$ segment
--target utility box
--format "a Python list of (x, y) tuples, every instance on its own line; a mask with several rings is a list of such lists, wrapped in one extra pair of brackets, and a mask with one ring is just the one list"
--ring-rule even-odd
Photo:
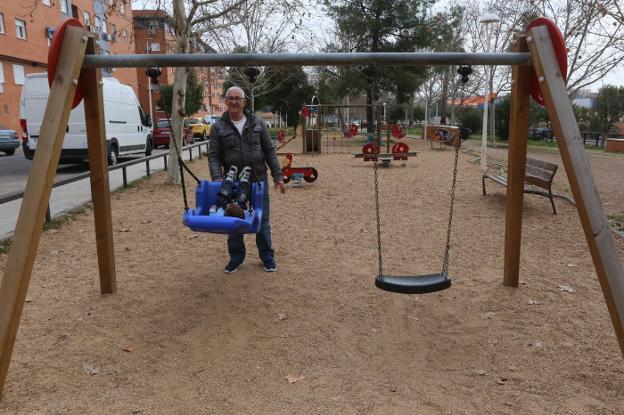
[(624, 138), (607, 138), (606, 143), (606, 152), (619, 153), (624, 153)]

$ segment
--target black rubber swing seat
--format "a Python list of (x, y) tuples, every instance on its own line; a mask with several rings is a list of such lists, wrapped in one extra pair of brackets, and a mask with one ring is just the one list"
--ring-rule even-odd
[(446, 275), (441, 273), (418, 276), (398, 276), (378, 275), (375, 280), (376, 287), (386, 291), (407, 294), (421, 294), (439, 291), (449, 288), (451, 285), (451, 279)]

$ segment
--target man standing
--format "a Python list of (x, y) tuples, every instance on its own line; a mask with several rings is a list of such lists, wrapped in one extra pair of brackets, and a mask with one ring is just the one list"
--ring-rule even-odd
[[(275, 185), (284, 195), (285, 189), (281, 167), (277, 157), (275, 147), (268, 133), (264, 121), (245, 109), (245, 93), (239, 86), (233, 86), (228, 89), (225, 95), (226, 111), (219, 120), (215, 122), (211, 129), (209, 153), (208, 157), (210, 174), (213, 181), (223, 181), (225, 172), (233, 165), (241, 172), (246, 165), (252, 168), (251, 181), (263, 181), (265, 185), (263, 204), (263, 212), (260, 231), (256, 235), (256, 244), (266, 272), (273, 272), (277, 270), (271, 239), (269, 190), (267, 174), (267, 164), (270, 169)], [(230, 273), (236, 272), (245, 259), (246, 250), (244, 242), (244, 234), (228, 235), (228, 249), (230, 260), (223, 272)]]

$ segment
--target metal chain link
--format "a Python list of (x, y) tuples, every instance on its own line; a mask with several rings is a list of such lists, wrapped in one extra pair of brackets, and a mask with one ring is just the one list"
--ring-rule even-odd
[(455, 153), (453, 175), (451, 194), (450, 203), (449, 214), (449, 218), (447, 230), (447, 234), (445, 250), (443, 262), (442, 267), (442, 274), (448, 277), (449, 258), (452, 223), (454, 209), (454, 205), (455, 197), (458, 166), (459, 149), (461, 142), (461, 138), (458, 139), (460, 140), (459, 144), (455, 145)]
[(376, 216), (377, 238), (378, 259), (379, 271), (379, 276), (383, 275), (382, 249), (381, 235), (380, 212), (379, 200), (378, 179), (378, 164), (377, 159), (373, 159), (374, 167), (374, 190), (375, 200)]

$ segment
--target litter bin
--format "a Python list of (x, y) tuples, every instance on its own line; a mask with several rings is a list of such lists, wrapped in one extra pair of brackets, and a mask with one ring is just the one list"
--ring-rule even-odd
[(306, 130), (304, 135), (303, 146), (303, 153), (316, 152), (320, 153), (321, 147), (320, 132), (317, 130)]

